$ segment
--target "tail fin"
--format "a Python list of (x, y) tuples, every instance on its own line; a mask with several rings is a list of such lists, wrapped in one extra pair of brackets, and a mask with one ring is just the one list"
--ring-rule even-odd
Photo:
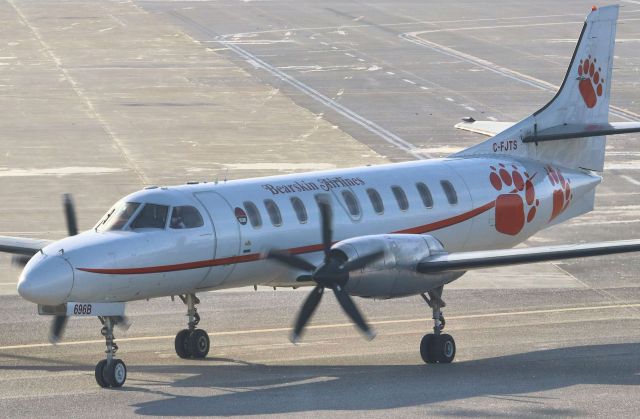
[[(601, 130), (597, 132), (599, 136), (588, 132), (596, 127), (609, 127), (608, 121), (613, 57), (618, 11), (617, 4), (596, 9), (595, 6), (587, 17), (563, 83), (554, 98), (538, 111), (488, 140), (454, 155), (465, 156), (484, 154), (502, 154), (520, 156), (543, 161), (566, 167), (602, 171), (604, 164), (605, 140)], [(553, 141), (542, 140), (540, 134), (555, 133)]]

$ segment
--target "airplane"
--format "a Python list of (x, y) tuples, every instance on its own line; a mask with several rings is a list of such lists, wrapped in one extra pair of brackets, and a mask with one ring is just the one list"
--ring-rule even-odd
[(101, 321), (107, 357), (96, 364), (95, 377), (99, 387), (118, 388), (124, 384), (128, 373), (124, 362), (115, 356), (114, 326), (126, 324), (125, 302), (178, 295), (187, 307), (188, 325), (175, 336), (175, 351), (180, 358), (205, 358), (211, 346), (207, 332), (198, 328), (197, 293), (244, 286), (314, 287), (298, 313), (290, 339), (297, 342), (327, 289), (331, 290), (348, 317), (369, 340), (375, 335), (351, 297), (380, 299), (422, 296), (432, 312), (433, 330), (421, 339), (420, 354), (425, 363), (452, 363), (457, 349), (453, 337), (442, 332), (445, 326), (443, 288), (469, 270), (546, 261), (640, 251), (640, 239), (581, 244), (514, 248), (537, 232), (591, 211), (604, 167), (606, 135), (640, 132), (640, 122), (608, 123), (613, 57), (618, 5), (592, 9), (586, 19), (562, 86), (549, 103), (516, 124), (466, 120), (461, 128), (482, 132), (491, 138), (446, 158), (221, 182), (207, 182), (168, 187), (149, 186), (118, 201), (92, 229), (79, 234), (71, 196), (64, 196), (64, 209), (69, 237), (56, 241), (0, 236), (0, 251), (14, 253), (14, 262), (24, 266), (16, 288), (23, 298), (38, 305), (39, 314), (53, 316), (50, 340), (60, 340), (69, 316), (95, 316)]

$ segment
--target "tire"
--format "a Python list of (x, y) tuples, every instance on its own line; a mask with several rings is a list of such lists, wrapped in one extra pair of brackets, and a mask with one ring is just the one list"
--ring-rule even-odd
[(437, 361), (440, 363), (450, 363), (455, 359), (456, 349), (455, 342), (452, 336), (447, 334), (443, 334), (438, 336), (437, 343), (434, 347), (437, 352)]
[(430, 364), (437, 362), (433, 355), (434, 353), (433, 349), (435, 341), (436, 336), (432, 334), (427, 334), (423, 336), (420, 345), (420, 354), (424, 362)]
[(189, 345), (188, 343), (190, 332), (188, 329), (183, 329), (176, 335), (175, 342), (175, 349), (176, 353), (180, 358), (187, 359), (191, 357), (191, 354), (189, 350)]
[(105, 380), (104, 376), (105, 368), (107, 361), (106, 359), (100, 361), (96, 364), (95, 371), (95, 377), (96, 381), (100, 387), (104, 388), (108, 388), (109, 386)]
[(195, 329), (190, 335), (188, 339), (188, 345), (190, 353), (193, 358), (201, 359), (206, 357), (209, 351), (210, 347), (210, 340), (207, 332), (201, 329)]
[(120, 388), (125, 383), (127, 375), (127, 371), (125, 363), (119, 359), (113, 359), (111, 363), (107, 363), (104, 372), (104, 377), (106, 382), (110, 387), (115, 388)]

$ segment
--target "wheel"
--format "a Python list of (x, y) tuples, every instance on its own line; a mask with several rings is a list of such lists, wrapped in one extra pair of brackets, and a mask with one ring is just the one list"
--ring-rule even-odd
[(427, 334), (422, 337), (420, 348), (420, 353), (422, 358), (424, 362), (429, 364), (437, 362), (433, 355), (433, 344), (435, 341), (435, 335), (431, 334)]
[(110, 387), (107, 383), (104, 378), (104, 372), (107, 361), (106, 359), (100, 361), (96, 364), (95, 371), (95, 377), (96, 381), (100, 387), (105, 388)]
[(178, 356), (183, 359), (190, 358), (191, 354), (190, 354), (188, 342), (190, 333), (189, 329), (183, 329), (176, 335), (175, 342), (175, 350)]
[(437, 362), (442, 363), (451, 363), (455, 357), (456, 349), (455, 342), (452, 336), (446, 334), (442, 334), (437, 337), (436, 342), (434, 342), (434, 354), (436, 354), (436, 358)]
[(195, 329), (191, 334), (188, 339), (188, 343), (189, 351), (192, 357), (200, 359), (205, 358), (209, 351), (210, 347), (210, 340), (207, 332), (201, 329)]
[(108, 362), (104, 370), (104, 377), (105, 381), (110, 387), (114, 388), (118, 388), (122, 386), (126, 380), (127, 372), (125, 363), (119, 359), (114, 359), (109, 364)]

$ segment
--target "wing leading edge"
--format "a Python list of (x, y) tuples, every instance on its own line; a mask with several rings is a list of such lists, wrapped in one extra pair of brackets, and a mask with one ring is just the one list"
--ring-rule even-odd
[(29, 256), (36, 254), (40, 250), (52, 242), (48, 240), (24, 238), (4, 236), (0, 236), (0, 252)]
[(574, 258), (588, 257), (612, 254), (640, 251), (640, 240), (627, 240), (623, 241), (601, 242), (596, 243), (550, 246), (483, 251), (462, 252), (449, 254), (435, 255), (420, 262), (417, 267), (417, 271), (421, 273), (439, 273), (451, 271), (461, 271), (520, 264), (524, 264)]

